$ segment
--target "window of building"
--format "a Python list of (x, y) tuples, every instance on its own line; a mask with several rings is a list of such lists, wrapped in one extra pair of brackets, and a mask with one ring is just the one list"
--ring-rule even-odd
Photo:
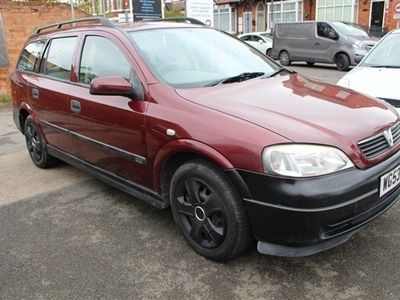
[(266, 24), (265, 15), (265, 7), (263, 3), (261, 2), (259, 2), (257, 6), (256, 13), (256, 31), (263, 32), (261, 31), (265, 31), (265, 22)]
[(114, 11), (118, 11), (123, 9), (123, 5), (122, 1), (124, 0), (112, 0), (112, 10)]
[(51, 40), (50, 44), (47, 48), (45, 56), (46, 58), (42, 65), (42, 73), (59, 79), (66, 80), (70, 79), (72, 60), (73, 55), (76, 45), (77, 41), (77, 37), (67, 37), (65, 38), (56, 38)]
[(247, 33), (252, 32), (252, 8), (250, 4), (247, 4), (245, 7), (243, 15), (243, 33)]
[[(274, 23), (291, 22), (303, 21), (302, 11), (303, 4), (301, 0), (296, 0), (294, 1), (282, 1), (274, 2), (273, 7), (268, 2), (268, 29), (272, 29)], [(271, 13), (273, 9), (273, 17)]]
[(316, 20), (323, 21), (330, 21), (334, 20), (352, 22), (357, 23), (357, 0), (317, 0), (316, 5)]
[(232, 33), (236, 33), (236, 11), (234, 7), (230, 7), (229, 5), (222, 5), (218, 6), (214, 6), (214, 27), (217, 29), (222, 30), (226, 32)]
[(39, 61), (40, 56), (42, 53), (44, 49), (46, 41), (42, 40), (43, 41), (36, 41), (28, 44), (23, 50), (18, 61), (17, 65), (17, 69), (25, 71), (34, 72), (35, 68)]

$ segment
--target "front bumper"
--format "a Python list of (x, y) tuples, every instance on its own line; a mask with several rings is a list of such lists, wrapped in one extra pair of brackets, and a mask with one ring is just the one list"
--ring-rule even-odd
[(351, 60), (351, 64), (354, 65), (358, 65), (362, 60), (368, 52), (368, 50), (361, 48), (355, 48), (353, 52), (353, 56)]
[(245, 206), (248, 212), (254, 235), (259, 242), (258, 248), (261, 253), (285, 256), (304, 256), (320, 252), (346, 242), (355, 232), (392, 206), (400, 196), (400, 185), (380, 198), (379, 193), (380, 177), (400, 164), (400, 151), (388, 159), (368, 169), (362, 170), (354, 168), (333, 174), (313, 178), (287, 179), (239, 170), (240, 174), (247, 187), (252, 198), (245, 198)]

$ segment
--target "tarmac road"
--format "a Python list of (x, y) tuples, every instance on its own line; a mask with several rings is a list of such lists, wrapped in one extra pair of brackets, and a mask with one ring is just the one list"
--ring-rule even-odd
[[(160, 211), (64, 164), (49, 170), (41, 170), (33, 166), (25, 149), (23, 136), (17, 131), (12, 122), (11, 107), (3, 106), (0, 111), (0, 299), (212, 299), (400, 299), (400, 207), (398, 203), (390, 210), (355, 235), (348, 243), (324, 253), (304, 258), (282, 258), (259, 255), (254, 248), (241, 257), (226, 263), (215, 263), (201, 257), (191, 250), (177, 230), (169, 210)], [(334, 70), (316, 68), (312, 74), (318, 78), (318, 72), (329, 73)]]

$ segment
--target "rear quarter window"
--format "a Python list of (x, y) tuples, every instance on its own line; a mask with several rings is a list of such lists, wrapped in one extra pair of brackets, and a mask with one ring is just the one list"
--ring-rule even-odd
[(36, 41), (28, 44), (23, 50), (19, 58), (17, 65), (17, 69), (19, 70), (33, 72), (35, 71), (35, 67), (39, 64), (40, 57), (44, 49), (46, 43), (45, 39), (40, 41)]

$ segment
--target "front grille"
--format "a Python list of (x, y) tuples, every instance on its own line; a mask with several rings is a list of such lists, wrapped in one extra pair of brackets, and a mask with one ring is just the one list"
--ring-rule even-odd
[(359, 142), (358, 145), (362, 153), (369, 159), (379, 155), (383, 153), (399, 143), (400, 139), (400, 123), (398, 123), (392, 127), (388, 130), (374, 136), (366, 139)]
[(393, 106), (397, 108), (400, 108), (400, 99), (396, 100), (397, 99), (383, 98), (378, 98), (385, 101)]

